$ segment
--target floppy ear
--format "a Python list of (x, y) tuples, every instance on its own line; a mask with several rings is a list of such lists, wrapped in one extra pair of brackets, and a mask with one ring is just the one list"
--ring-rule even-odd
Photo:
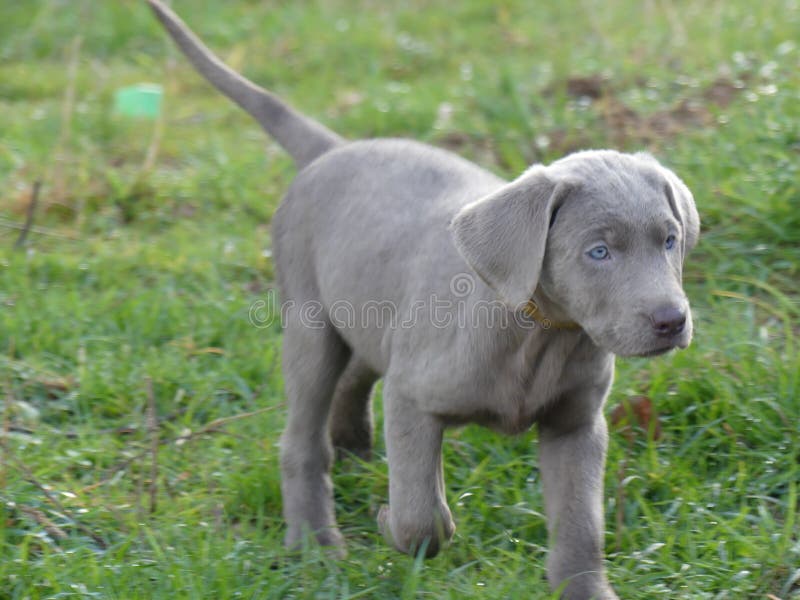
[(496, 192), (462, 208), (451, 222), (451, 230), (456, 247), (472, 269), (512, 307), (517, 307), (530, 300), (537, 285), (544, 257), (549, 226), (553, 211), (571, 188), (567, 183), (551, 180), (545, 173), (545, 167), (534, 167)]
[(700, 220), (693, 197), (688, 188), (678, 176), (670, 170), (662, 167), (668, 183), (666, 192), (673, 212), (683, 227), (684, 249), (684, 256), (693, 249), (699, 238)]

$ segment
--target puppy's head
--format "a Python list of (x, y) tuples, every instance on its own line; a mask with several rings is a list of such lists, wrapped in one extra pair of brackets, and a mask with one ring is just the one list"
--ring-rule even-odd
[(590, 151), (573, 154), (546, 167), (537, 165), (498, 191), (461, 209), (450, 226), (458, 249), (475, 272), (512, 307), (519, 308), (536, 296), (581, 326), (596, 344), (618, 355), (652, 355), (688, 345), (693, 331), (689, 306), (681, 284), (683, 258), (696, 243), (699, 232), (699, 219), (691, 193), (676, 175), (647, 154), (628, 155), (610, 151)]

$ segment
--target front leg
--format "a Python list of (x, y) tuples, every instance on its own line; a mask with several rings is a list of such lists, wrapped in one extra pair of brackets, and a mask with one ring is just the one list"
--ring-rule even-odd
[(619, 600), (606, 579), (603, 563), (604, 518), (603, 513), (603, 486), (605, 459), (607, 446), (607, 425), (598, 402), (592, 412), (576, 422), (575, 416), (588, 408), (572, 399), (566, 400), (539, 424), (540, 437), (540, 465), (543, 479), (550, 546), (547, 569), (549, 582), (553, 589), (562, 589), (562, 598), (570, 600)]
[(382, 508), (378, 516), (378, 524), (387, 541), (403, 552), (414, 554), (424, 548), (427, 557), (434, 556), (452, 536), (455, 528), (451, 514), (446, 502), (442, 464), (442, 442), (444, 426), (437, 417), (419, 410), (415, 401), (396, 393), (391, 381), (386, 381), (383, 392), (385, 435), (389, 473), (389, 506)]

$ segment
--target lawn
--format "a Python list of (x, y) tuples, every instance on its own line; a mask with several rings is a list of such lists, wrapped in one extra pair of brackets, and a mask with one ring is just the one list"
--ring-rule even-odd
[[(268, 223), (293, 174), (293, 164), (256, 124), (202, 81), (167, 41), (143, 1), (0, 0), (0, 374), (2, 462), (0, 466), (0, 598), (550, 598), (544, 576), (546, 535), (534, 432), (510, 439), (473, 426), (449, 432), (445, 442), (447, 494), (459, 529), (450, 548), (426, 562), (391, 551), (377, 533), (374, 514), (388, 493), (382, 440), (372, 463), (350, 461), (335, 467), (337, 515), (348, 544), (349, 558), (338, 562), (312, 547), (290, 560), (283, 551), (277, 444), (284, 418), (279, 323), (253, 318), (274, 290)], [(647, 149), (682, 176), (694, 193), (703, 222), (702, 237), (683, 274), (695, 317), (695, 339), (690, 349), (655, 359), (620, 359), (608, 409), (612, 430), (606, 480), (607, 560), (610, 577), (622, 599), (800, 599), (800, 79), (800, 5), (796, 0), (564, 1), (551, 3), (421, 0), (394, 4), (355, 0), (305, 2), (173, 0), (173, 6), (224, 60), (347, 137), (403, 136), (449, 148), (511, 179), (533, 162), (548, 162), (579, 148)], [(135, 119), (114, 113), (114, 91), (144, 81), (163, 85), (165, 96), (162, 121)], [(627, 419), (625, 403), (652, 410), (650, 419)], [(36, 181), (43, 183), (30, 211)]]

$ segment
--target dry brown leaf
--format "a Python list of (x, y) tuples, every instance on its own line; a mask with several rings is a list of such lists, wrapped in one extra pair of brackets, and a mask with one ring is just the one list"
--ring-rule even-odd
[(633, 441), (637, 435), (649, 436), (652, 429), (652, 438), (656, 440), (660, 439), (662, 434), (658, 414), (651, 400), (645, 396), (633, 396), (622, 401), (613, 408), (610, 415), (610, 421), (613, 427), (629, 441)]

